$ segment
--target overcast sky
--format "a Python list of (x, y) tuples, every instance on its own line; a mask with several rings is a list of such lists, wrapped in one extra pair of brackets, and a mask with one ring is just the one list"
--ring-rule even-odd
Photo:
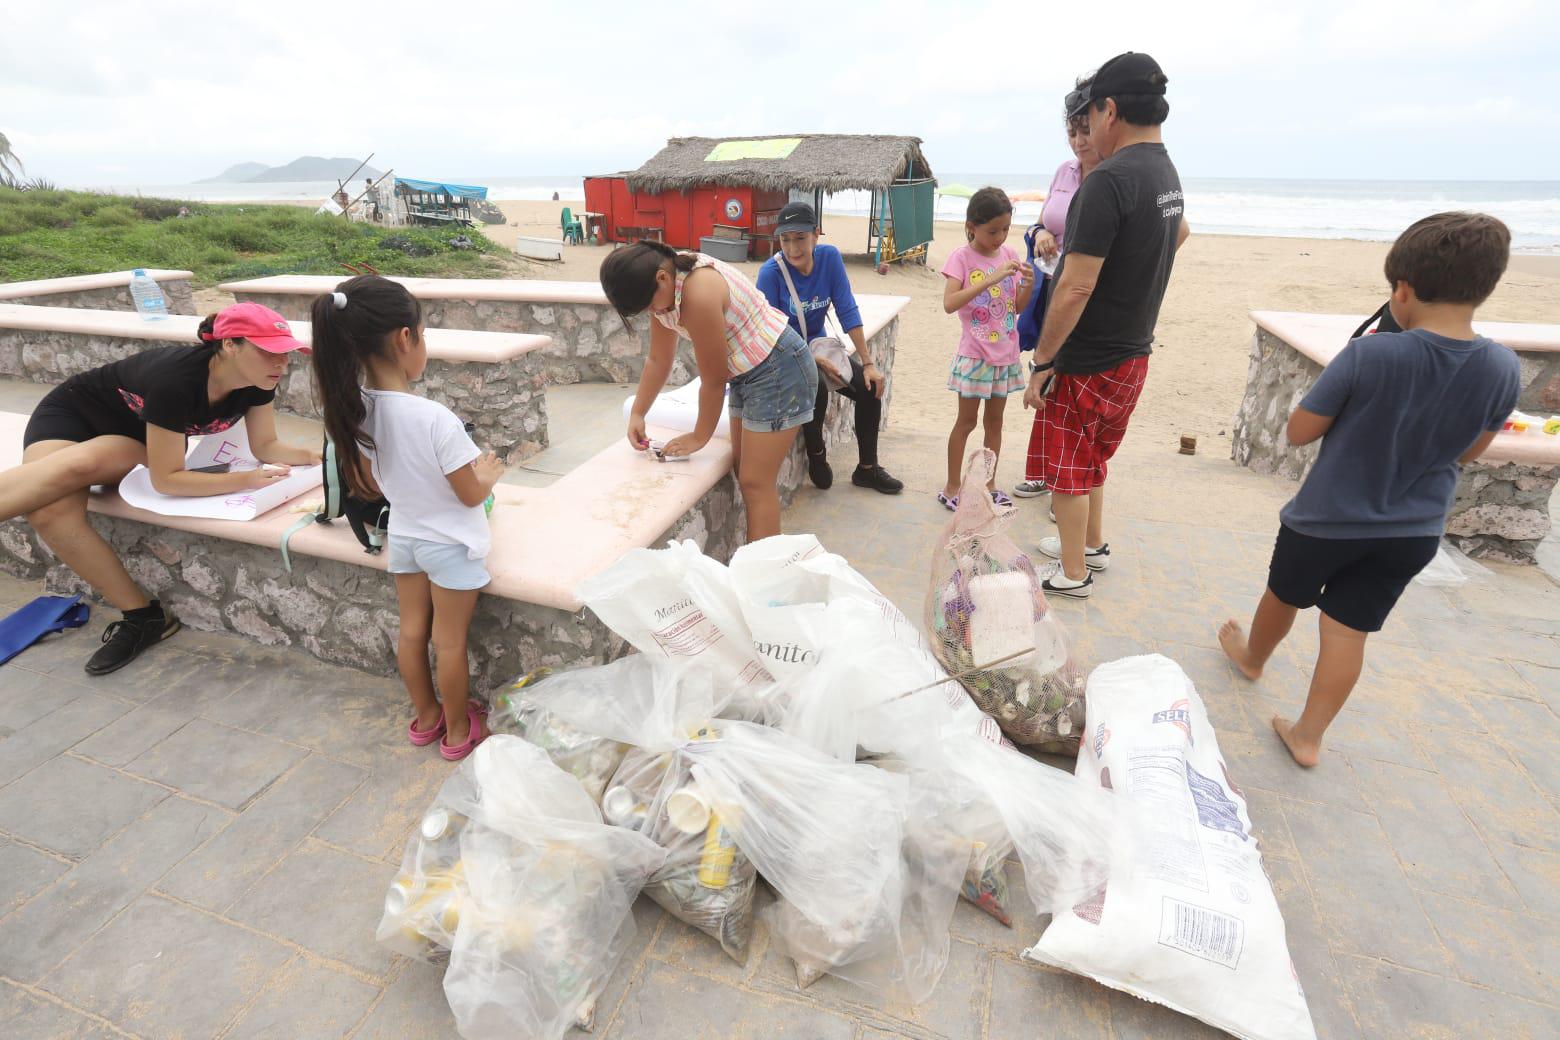
[(0, 39), (0, 127), (31, 173), (67, 185), (184, 183), (246, 160), (279, 165), (303, 154), (357, 156), (377, 152), (376, 167), (443, 178), (604, 172), (636, 166), (674, 134), (733, 135), (798, 131), (899, 133), (920, 136), (934, 170), (1047, 175), (1065, 155), (1059, 103), (1074, 78), (1126, 48), (1153, 53), (1170, 78), (1167, 140), (1184, 176), (1460, 179), (1560, 179), (1560, 5), (1548, 0), (1302, 0), (1286, 3), (922, 3), (918, 0), (781, 4), (581, 0), (571, 3), (328, 3), (279, 0), (245, 4), (163, 0), (25, 3), (8, 3)]

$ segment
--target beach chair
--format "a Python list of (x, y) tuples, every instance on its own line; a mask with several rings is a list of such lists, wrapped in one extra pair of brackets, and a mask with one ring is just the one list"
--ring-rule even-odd
[(573, 216), (570, 207), (564, 207), (561, 214), (561, 223), (563, 235), (565, 242), (575, 244), (582, 244), (584, 240), (584, 230), (581, 222)]

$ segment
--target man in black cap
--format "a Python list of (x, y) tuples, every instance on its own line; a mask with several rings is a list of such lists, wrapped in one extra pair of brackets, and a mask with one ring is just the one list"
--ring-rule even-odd
[(1093, 574), (1108, 568), (1111, 554), (1103, 533), (1103, 505), (1107, 463), (1119, 445), (1145, 380), (1155, 326), (1176, 251), (1187, 236), (1180, 178), (1163, 145), (1160, 128), (1169, 113), (1164, 72), (1148, 54), (1126, 52), (1105, 63), (1082, 89), (1068, 114), (1088, 116), (1090, 143), (1103, 160), (1080, 187), (1067, 213), (1062, 263), (1051, 291), (1025, 400), (1026, 407), (1040, 407), (1045, 428), (1044, 468), (1059, 536), (1041, 539), (1039, 551), (1062, 562), (1060, 570), (1042, 583), (1047, 593), (1085, 599), (1092, 592)]
[(791, 202), (781, 209), (775, 231), (781, 248), (761, 267), (756, 284), (773, 307), (788, 315), (791, 324), (809, 343), (828, 336), (824, 325), (831, 306), (856, 351), (847, 355), (843, 349), (814, 349), (819, 376), (814, 418), (802, 427), (810, 479), (821, 490), (832, 486), (833, 474), (827, 458), (823, 432), (829, 392), (833, 390), (855, 402), (855, 425), (859, 462), (851, 478), (854, 485), (887, 494), (899, 494), (904, 484), (878, 465), (877, 446), (886, 376), (876, 367), (867, 348), (860, 316), (838, 248), (818, 242), (818, 221), (813, 207), (805, 202)]

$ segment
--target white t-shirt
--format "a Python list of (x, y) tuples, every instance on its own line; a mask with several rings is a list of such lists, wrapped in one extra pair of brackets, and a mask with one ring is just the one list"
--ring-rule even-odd
[(365, 452), (371, 463), (372, 474), (391, 506), (388, 534), (448, 544), (465, 544), (470, 559), (485, 559), (490, 549), (491, 535), (484, 507), (462, 505), (445, 476), (480, 458), (481, 451), (465, 431), (462, 422), (444, 405), (412, 394), (363, 388), (367, 409), (364, 428), (376, 447)]

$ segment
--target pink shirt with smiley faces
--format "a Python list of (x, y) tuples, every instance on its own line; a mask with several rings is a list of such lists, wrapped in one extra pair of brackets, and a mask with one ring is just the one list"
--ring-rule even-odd
[(943, 275), (956, 281), (961, 288), (981, 283), (986, 289), (958, 311), (963, 331), (957, 351), (958, 356), (976, 358), (994, 366), (1005, 366), (1017, 363), (1020, 354), (1015, 303), (1019, 289), (1017, 276), (1011, 274), (998, 281), (994, 273), (1007, 262), (1022, 260), (1013, 250), (1005, 245), (992, 257), (983, 256), (971, 245), (965, 245), (952, 253), (942, 268)]

